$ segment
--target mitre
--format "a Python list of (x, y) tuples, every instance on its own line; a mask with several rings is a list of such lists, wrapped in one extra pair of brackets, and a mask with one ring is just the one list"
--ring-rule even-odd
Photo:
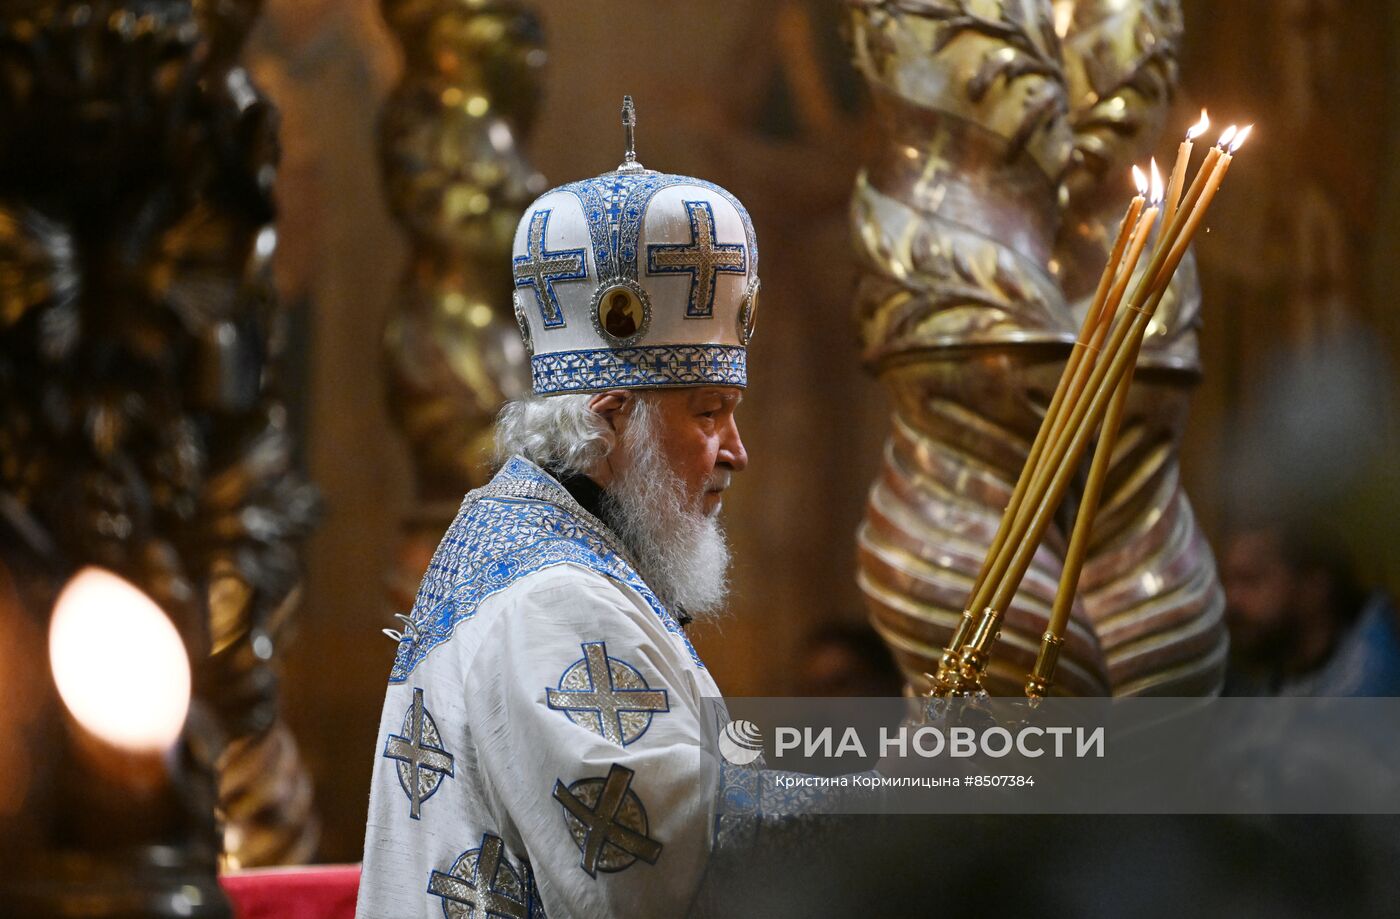
[(636, 161), (632, 140), (634, 118), (630, 97), (624, 100), (624, 122), (628, 137), (626, 160), (614, 171), (552, 189), (533, 202), (521, 218), (513, 242), (514, 311), (531, 360), (533, 391), (538, 395), (595, 392), (615, 389), (710, 385), (746, 386), (747, 346), (752, 336), (759, 285), (757, 240), (747, 211), (735, 196), (709, 181), (648, 170)]

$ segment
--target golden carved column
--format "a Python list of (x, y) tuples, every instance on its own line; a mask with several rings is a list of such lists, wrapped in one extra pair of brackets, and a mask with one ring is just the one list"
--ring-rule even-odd
[[(852, 212), (863, 275), (857, 302), (866, 365), (888, 385), (895, 401), (894, 427), (859, 535), (859, 578), (873, 617), (914, 687), (921, 690), (957, 620), (1074, 339), (1085, 295), (1104, 264), (1106, 215), (1123, 212), (1126, 165), (1156, 142), (1173, 87), (1180, 18), (1173, 1), (1058, 3), (1036, 0), (849, 0), (855, 62), (870, 84), (886, 143), (858, 179)], [(1200, 303), (1189, 266), (1150, 336), (1134, 398), (1059, 667), (1058, 691), (1074, 694), (1210, 691), (1218, 684), (1224, 641), (1214, 564), (1177, 483), (1176, 447), (1195, 364), (1194, 325)], [(986, 683), (994, 694), (1018, 693), (1048, 618), (1074, 507), (1071, 496), (1008, 611)]]
[(295, 468), (285, 410), (275, 391), (281, 350), (280, 313), (271, 293), (270, 266), (276, 244), (271, 193), (276, 161), (275, 114), (235, 61), (259, 2), (27, 2), (5, 12), (0, 110), (5, 126), (0, 217), (0, 492), (52, 539), (58, 568), (97, 564), (123, 574), (146, 590), (187, 632), (194, 665), (196, 708), (212, 729), (202, 747), (218, 760), (220, 805), (230, 861), (263, 864), (310, 858), (317, 838), (309, 780), (277, 708), (276, 648), (300, 595), (300, 547), (314, 516), (316, 496)]
[(432, 552), (466, 491), (489, 479), (494, 417), (502, 402), (528, 394), (528, 363), (511, 306), (510, 251), (518, 217), (544, 186), (543, 178), (528, 166), (516, 144), (534, 120), (545, 56), (538, 22), (517, 2), (436, 0), (382, 0), (383, 17), (402, 43), (406, 73), (386, 105), (381, 124), (381, 148), (390, 205), (410, 236), (411, 252), (397, 307), (386, 328), (387, 396), (392, 416), (408, 442), (414, 467), (415, 507), (407, 518), (391, 593), (397, 610), (407, 610)]

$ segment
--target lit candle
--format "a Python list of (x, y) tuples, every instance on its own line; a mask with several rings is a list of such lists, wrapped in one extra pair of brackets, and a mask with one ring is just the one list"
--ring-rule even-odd
[[(1148, 190), (1150, 207), (1146, 210), (1136, 227), (1123, 263), (1117, 267), (1115, 282), (1105, 300), (1097, 324), (1091, 337), (1091, 347), (1098, 356), (1123, 299), (1127, 286), (1132, 280), (1138, 261), (1156, 222), (1156, 217), (1162, 205), (1162, 177), (1154, 159), (1150, 163), (1151, 175), (1150, 181), (1144, 181), (1144, 185)], [(1082, 381), (1075, 393), (1077, 399), (1083, 387)], [(1058, 427), (1055, 436), (1059, 434)]]
[[(1230, 167), (1235, 152), (1239, 150), (1252, 131), (1253, 124), (1241, 129), (1231, 124), (1224, 132), (1209, 156), (1201, 171), (1206, 174), (1207, 165), (1212, 166), (1204, 183), (1178, 233), (1170, 241), (1170, 254), (1155, 276), (1149, 296), (1159, 298), (1194, 237), (1212, 200)], [(1199, 173), (1196, 180), (1199, 184), (1201, 177)]]
[[(1066, 446), (1065, 459), (1045, 488), (1035, 521), (1028, 520), (1026, 539), (1039, 543), (1049, 514), (1060, 503), (1071, 467), (1076, 465), (1107, 400), (1107, 413), (1081, 501), (1050, 620), (1032, 671), (1028, 675), (1025, 692), (1034, 702), (1048, 692), (1067, 625), (1078, 580), (1117, 434), (1126, 408), (1129, 387), (1146, 327), (1232, 162), (1233, 155), (1249, 136), (1252, 126), (1240, 130), (1231, 125), (1212, 150), (1195, 181), (1181, 220), (1165, 231), (1152, 266), (1160, 269), (1148, 288), (1146, 308), (1139, 308), (1125, 334), (1114, 336), (1122, 345), (1096, 387), (1086, 415), (1068, 436), (1069, 444), (1056, 443), (1052, 454), (1058, 456), (1060, 447)], [(1013, 596), (1029, 560), (1018, 558), (1007, 576)], [(1137, 302), (1144, 288), (1140, 286), (1133, 299)]]
[[(1171, 224), (1165, 228), (1150, 262), (1127, 305), (1133, 314), (1113, 326), (1112, 336), (1100, 359), (1096, 361), (1085, 391), (1091, 395), (1075, 403), (1063, 428), (1046, 449), (1043, 469), (1034, 477), (989, 578), (991, 600), (960, 654), (961, 687), (971, 687), (979, 683), (1004, 611), (1010, 603), (1090, 441), (1131, 364), (1135, 362), (1148, 323), (1164, 295), (1165, 288), (1195, 234), (1224, 177), (1233, 153), (1249, 134), (1231, 127), (1207, 156)], [(1038, 665), (1033, 677), (1044, 677), (1053, 666), (1054, 649), (1042, 647), (1050, 659)], [(1034, 695), (1043, 693), (1049, 681), (1043, 678), (1027, 688)], [(1047, 630), (1045, 640), (1058, 646), (1060, 638)]]
[[(1022, 479), (1030, 480), (1018, 507), (1009, 507), (997, 536), (1001, 544), (992, 564), (983, 563), (986, 574), (957, 634), (964, 639), (951, 667), (940, 667), (939, 690), (954, 693), (970, 692), (978, 686), (1002, 619), (1093, 435), (1114, 402), (1105, 449), (1109, 449), (1125, 403), (1127, 381), (1149, 323), (1228, 170), (1233, 155), (1251, 132), (1231, 126), (1210, 151), (1170, 221), (1165, 222), (1152, 258), (1127, 303), (1133, 314), (1112, 325), (1110, 340), (1096, 360), (1081, 362), (1089, 377), (1083, 386), (1088, 397), (1064, 401), (1054, 424), (1043, 423), (1037, 439), (1045, 438), (1038, 468), (1023, 468)], [(1159, 209), (1153, 206), (1144, 212), (1130, 239), (1131, 264), (1108, 263), (1117, 280), (1100, 310), (1100, 320), (1117, 306)], [(1067, 607), (1056, 616), (1058, 629), (1045, 632), (1040, 655), (1026, 688), (1033, 699), (1047, 691), (1067, 617)], [(1157, 170), (1153, 190), (1160, 206), (1165, 193)], [(956, 638), (943, 659), (948, 662), (958, 642)], [(972, 626), (972, 610), (984, 610)], [(1110, 322), (1100, 321), (1106, 334)]]
[(1194, 140), (1208, 130), (1210, 123), (1206, 110), (1203, 108), (1199, 121), (1187, 131), (1185, 140), (1179, 145), (1177, 158), (1172, 171), (1166, 195), (1163, 225), (1168, 227), (1175, 215), (1184, 183), (1185, 174), (1192, 156)]
[(1149, 187), (1149, 177), (1135, 164), (1131, 173), (1138, 193), (1130, 201), (1073, 348), (1014, 489), (969, 595), (968, 604), (941, 657), (935, 683), (946, 686), (955, 675), (958, 653), (971, 634), (985, 602), (984, 590), (988, 585), (988, 575), (1002, 552), (1011, 523), (1016, 519), (1028, 486), (1036, 471), (1045, 445), (1058, 434), (1064, 414), (1062, 406), (1075, 402), (1093, 360), (1086, 358), (1086, 351), (1096, 351), (1102, 340), (1106, 316), (1111, 316), (1118, 303), (1110, 299), (1124, 254), (1138, 230)]

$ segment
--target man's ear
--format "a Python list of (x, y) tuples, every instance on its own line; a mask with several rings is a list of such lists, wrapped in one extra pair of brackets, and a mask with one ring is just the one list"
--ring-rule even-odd
[(614, 433), (618, 432), (617, 419), (626, 415), (630, 404), (633, 398), (633, 394), (624, 390), (612, 390), (596, 394), (591, 397), (588, 404), (589, 409), (605, 419)]

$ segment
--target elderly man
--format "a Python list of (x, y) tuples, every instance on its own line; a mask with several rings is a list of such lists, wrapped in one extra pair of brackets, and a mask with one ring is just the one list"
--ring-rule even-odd
[(695, 895), (716, 842), (721, 778), (712, 737), (724, 714), (717, 689), (684, 632), (686, 622), (722, 608), (729, 555), (717, 517), (730, 476), (748, 463), (734, 417), (746, 383), (746, 355), (758, 292), (756, 243), (748, 213), (731, 194), (707, 182), (644, 170), (630, 152), (618, 170), (547, 192), (527, 210), (516, 233), (513, 263), (516, 317), (531, 357), (534, 397), (505, 406), (497, 427), (503, 466), (489, 485), (468, 494), (425, 575), (398, 647), (381, 720), (358, 911), (361, 917), (682, 916)]

